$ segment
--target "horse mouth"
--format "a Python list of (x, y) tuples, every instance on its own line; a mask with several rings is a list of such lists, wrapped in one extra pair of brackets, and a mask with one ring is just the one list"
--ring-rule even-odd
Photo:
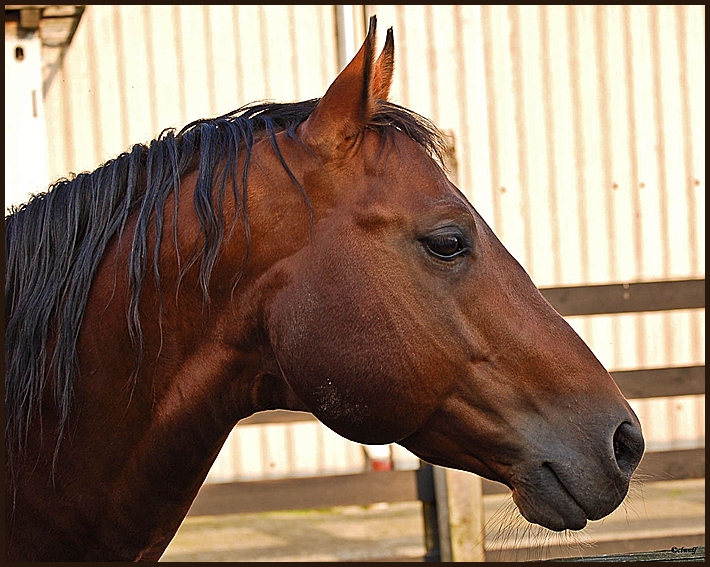
[(542, 464), (540, 472), (541, 476), (536, 484), (524, 483), (522, 487), (513, 489), (513, 499), (521, 513), (527, 520), (554, 531), (573, 530), (582, 530), (586, 525), (589, 517), (582, 505), (578, 502), (554, 469), (551, 464), (546, 462)]

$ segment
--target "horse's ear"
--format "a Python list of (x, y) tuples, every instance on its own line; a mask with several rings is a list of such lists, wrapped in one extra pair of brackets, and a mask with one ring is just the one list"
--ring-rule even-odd
[(387, 31), (385, 45), (375, 65), (372, 84), (373, 89), (372, 93), (375, 99), (387, 100), (391, 86), (394, 68), (394, 40), (391, 26)]
[(377, 99), (386, 100), (391, 86), (394, 63), (394, 43), (392, 29), (388, 30), (384, 49), (376, 62), (374, 56), (376, 33), (376, 17), (372, 15), (367, 36), (360, 50), (330, 86), (309, 117), (299, 128), (299, 134), (303, 142), (319, 153), (329, 153), (336, 150), (344, 143), (349, 143), (369, 121), (374, 111)]

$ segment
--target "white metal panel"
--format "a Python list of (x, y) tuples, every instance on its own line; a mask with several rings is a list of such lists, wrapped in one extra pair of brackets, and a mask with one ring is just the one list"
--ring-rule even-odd
[[(456, 135), (460, 185), (507, 246), (540, 286), (704, 275), (704, 6), (386, 6), (367, 6), (365, 12), (378, 14), (381, 30), (394, 25), (397, 55), (393, 99), (430, 117)], [(258, 99), (295, 100), (320, 96), (338, 70), (334, 7), (330, 6), (186, 6), (88, 6), (62, 67), (47, 93), (51, 177), (93, 168), (134, 143), (148, 141), (166, 127), (180, 127), (194, 119), (223, 113)]]
[(45, 191), (49, 182), (44, 109), (42, 96), (41, 55), (40, 38), (34, 35), (18, 38), (16, 27), (6, 24), (5, 39), (5, 208), (20, 204), (26, 200), (29, 194)]
[[(482, 174), (471, 171), (476, 159), (459, 159), (461, 185), (475, 205), (481, 200), (494, 229), (540, 285), (550, 285), (703, 275), (703, 221), (698, 222), (698, 204), (704, 201), (704, 48), (704, 6), (377, 6), (368, 6), (368, 14), (377, 13), (381, 26), (395, 25), (397, 64), (393, 93), (395, 100), (436, 120), (442, 128), (454, 130), (458, 148), (481, 148), (480, 135), (489, 137), (488, 184), (469, 186)], [(472, 120), (469, 112), (475, 95), (478, 109), (485, 105), (488, 114)]]
[(161, 6), (93, 5), (87, 7), (63, 64), (49, 85), (46, 100), (48, 111), (47, 129), (50, 142), (50, 171), (52, 178), (93, 169), (135, 143), (144, 143), (154, 138), (166, 127), (180, 128), (192, 120), (214, 116), (231, 111), (246, 103), (266, 99), (293, 101), (321, 96), (337, 72), (336, 37), (333, 6), (275, 6), (265, 5), (219, 6), (185, 5)]

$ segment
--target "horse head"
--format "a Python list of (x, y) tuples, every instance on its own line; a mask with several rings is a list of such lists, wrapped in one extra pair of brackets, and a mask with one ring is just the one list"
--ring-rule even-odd
[(381, 55), (375, 60), (375, 18), (364, 44), (295, 133), (301, 151), (309, 154), (298, 176), (311, 201), (312, 222), (308, 242), (272, 268), (279, 275), (265, 312), (266, 329), (281, 376), (297, 409), (307, 409), (331, 429), (354, 441), (372, 444), (397, 442), (430, 463), (472, 472), (508, 485), (521, 512), (528, 520), (555, 530), (577, 529), (612, 512), (622, 501), (644, 448), (639, 421), (607, 371), (567, 322), (554, 310), (426, 148), (402, 127), (388, 123), (387, 98), (394, 66), (394, 42), (390, 29)]

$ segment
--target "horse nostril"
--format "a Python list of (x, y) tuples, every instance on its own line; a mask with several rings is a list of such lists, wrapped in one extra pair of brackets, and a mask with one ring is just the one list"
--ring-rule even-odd
[(630, 476), (636, 468), (640, 461), (643, 455), (645, 446), (642, 434), (640, 428), (628, 422), (624, 422), (619, 426), (614, 435), (613, 440), (614, 455), (619, 468), (623, 474)]

